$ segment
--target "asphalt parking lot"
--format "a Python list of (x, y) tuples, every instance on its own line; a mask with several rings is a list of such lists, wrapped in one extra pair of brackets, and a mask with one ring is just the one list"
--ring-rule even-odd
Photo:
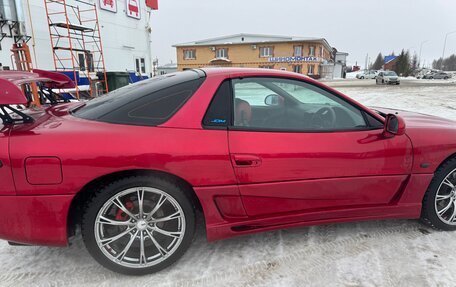
[[(456, 281), (456, 232), (436, 232), (413, 220), (382, 221), (353, 223), (298, 228), (257, 234), (211, 243), (206, 243), (204, 230), (201, 221), (193, 244), (184, 257), (171, 267), (157, 274), (141, 277), (130, 277), (112, 273), (99, 266), (89, 255), (85, 249), (80, 236), (73, 237), (70, 248), (30, 247), (11, 247), (4, 241), (0, 241), (0, 286), (141, 286), (454, 286)], [(376, 86), (374, 81), (366, 80), (327, 81), (330, 85), (368, 106), (379, 106), (416, 111), (456, 120), (456, 84), (450, 82), (425, 84), (415, 80), (404, 80), (400, 86)]]

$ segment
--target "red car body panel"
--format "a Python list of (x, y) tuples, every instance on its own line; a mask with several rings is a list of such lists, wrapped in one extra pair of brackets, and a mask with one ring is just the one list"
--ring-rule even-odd
[[(413, 141), (414, 158), (413, 173), (433, 173), (443, 161), (456, 153), (456, 123), (438, 117), (398, 110), (394, 110), (381, 108), (380, 110), (387, 113), (397, 113), (403, 117), (407, 124), (407, 134)], [(427, 167), (423, 166), (424, 163)]]
[[(237, 235), (280, 228), (359, 220), (398, 218), (416, 218), (420, 216), (422, 198), (433, 176), (435, 169), (447, 158), (456, 152), (456, 131), (452, 122), (432, 117), (399, 112), (407, 121), (407, 135), (385, 138), (381, 129), (350, 132), (308, 133), (282, 133), (207, 129), (202, 126), (202, 120), (215, 92), (224, 80), (237, 77), (262, 76), (288, 77), (308, 82), (323, 88), (361, 107), (373, 116), (383, 120), (380, 116), (336, 91), (308, 78), (297, 74), (278, 71), (241, 69), (208, 69), (206, 79), (197, 91), (177, 113), (163, 125), (155, 127), (114, 124), (82, 119), (69, 114), (69, 110), (79, 104), (63, 104), (44, 109), (33, 115), (35, 122), (7, 127), (0, 133), (0, 156), (3, 166), (0, 170), (0, 207), (4, 214), (0, 219), (0, 238), (22, 243), (59, 246), (67, 244), (69, 210), (74, 197), (89, 183), (101, 177), (123, 171), (140, 170), (158, 171), (170, 174), (183, 180), (193, 187), (204, 213), (208, 240), (215, 240)], [(254, 161), (256, 165), (249, 167), (239, 165), (244, 160)]]
[(71, 195), (54, 195), (50, 196), (47, 195), (43, 196), (0, 196), (0, 208), (2, 212), (0, 219), (0, 238), (14, 242), (36, 245), (61, 246), (67, 245), (68, 239), (68, 231), (67, 218), (69, 209), (73, 196)]
[[(0, 177), (1, 181), (0, 188), (0, 195), (15, 195), (15, 188), (11, 170), (11, 163), (9, 153), (9, 140), (10, 128), (4, 128), (2, 130), (0, 125), (0, 160), (1, 164), (0, 171)], [(1, 202), (1, 197), (0, 200)]]

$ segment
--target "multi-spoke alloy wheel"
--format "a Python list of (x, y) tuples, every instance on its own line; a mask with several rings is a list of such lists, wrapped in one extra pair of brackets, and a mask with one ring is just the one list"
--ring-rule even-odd
[(87, 248), (96, 259), (106, 267), (118, 272), (136, 275), (146, 274), (157, 271), (171, 264), (181, 256), (191, 241), (194, 230), (194, 212), (183, 190), (173, 182), (160, 179), (151, 180), (143, 177), (133, 177), (114, 182), (98, 192), (89, 204), (83, 222), (83, 235)]
[(424, 197), (421, 217), (424, 222), (434, 228), (444, 230), (456, 230), (456, 157), (451, 158), (453, 159), (448, 160), (437, 169), (433, 178)]
[(438, 216), (441, 221), (447, 224), (452, 225), (456, 225), (456, 169), (450, 172), (444, 179), (441, 183), (437, 191), (435, 198), (435, 209)]

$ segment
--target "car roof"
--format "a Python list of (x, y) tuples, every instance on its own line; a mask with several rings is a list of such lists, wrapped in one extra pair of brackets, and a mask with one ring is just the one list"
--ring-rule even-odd
[(231, 75), (242, 76), (240, 75), (250, 76), (254, 75), (261, 76), (275, 76), (300, 78), (307, 79), (311, 79), (304, 75), (292, 72), (280, 70), (273, 69), (257, 68), (234, 68), (230, 67), (226, 68), (212, 67), (199, 68), (205, 72), (207, 76), (224, 75), (229, 76), (227, 75)]

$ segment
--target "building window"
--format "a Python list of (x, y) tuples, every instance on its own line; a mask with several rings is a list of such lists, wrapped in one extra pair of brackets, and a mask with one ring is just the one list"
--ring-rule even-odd
[(144, 74), (146, 73), (145, 62), (145, 58), (136, 58), (135, 61), (135, 69), (136, 73), (140, 74)]
[(146, 72), (145, 62), (145, 58), (140, 58), (141, 69), (141, 73), (145, 74)]
[(315, 56), (315, 46), (309, 46), (309, 56)]
[(302, 56), (303, 47), (301, 46), (294, 46), (294, 55), (295, 57)]
[(274, 65), (260, 65), (259, 68), (268, 69), (274, 69)]
[(273, 47), (260, 47), (260, 57), (272, 57), (273, 55)]
[(293, 65), (293, 72), (301, 74), (302, 72), (302, 65)]
[(79, 70), (81, 71), (85, 71), (86, 69), (85, 57), (83, 53), (78, 53)]
[(309, 75), (313, 75), (314, 74), (315, 66), (316, 65), (311, 64), (309, 65), (308, 66), (308, 73)]
[(95, 71), (94, 64), (94, 60), (93, 55), (92, 53), (86, 52), (87, 64), (89, 72), (93, 72)]
[(324, 58), (324, 49), (322, 45), (320, 48), (320, 57)]
[(140, 63), (139, 58), (136, 58), (135, 61), (135, 69), (136, 73), (140, 73)]
[(94, 67), (93, 54), (89, 53), (90, 52), (86, 52), (84, 53), (78, 53), (79, 70), (82, 71), (94, 72)]
[(188, 50), (184, 50), (184, 60), (192, 60), (196, 59), (196, 50), (192, 49)]
[(226, 48), (220, 48), (216, 49), (216, 58), (226, 58), (227, 60), (228, 56), (228, 49)]

